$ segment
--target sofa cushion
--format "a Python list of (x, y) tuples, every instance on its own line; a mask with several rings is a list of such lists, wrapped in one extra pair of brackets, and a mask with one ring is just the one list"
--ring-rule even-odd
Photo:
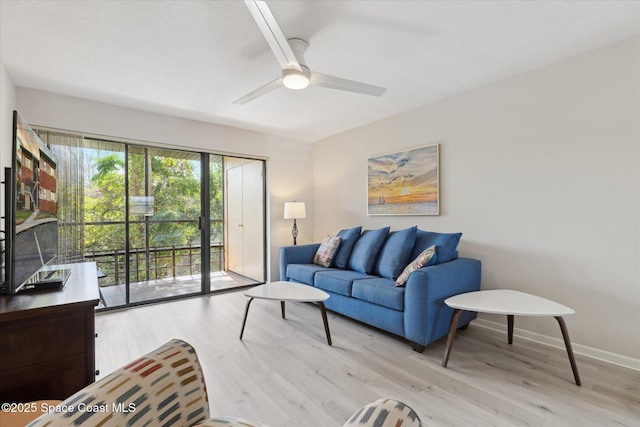
[(314, 285), (314, 276), (317, 272), (322, 271), (327, 271), (327, 268), (314, 264), (288, 264), (286, 271), (287, 278), (294, 281), (310, 285)]
[(343, 229), (336, 235), (342, 238), (341, 243), (333, 259), (333, 267), (344, 269), (347, 267), (348, 261), (356, 242), (359, 238), (362, 229), (361, 225), (350, 229)]
[(425, 266), (430, 265), (436, 264), (436, 259), (435, 246), (431, 246), (416, 257), (410, 264), (406, 266), (402, 273), (396, 278), (395, 286), (401, 286), (405, 284), (408, 279), (410, 274), (414, 271)]
[(340, 244), (342, 238), (338, 236), (326, 236), (323, 240), (320, 246), (316, 252), (313, 259), (313, 263), (319, 265), (323, 267), (329, 267), (335, 255)]
[(395, 280), (384, 278), (373, 278), (369, 279), (355, 280), (352, 286), (352, 297), (395, 310), (404, 311), (404, 299), (405, 287), (395, 287)]
[(317, 288), (347, 296), (351, 296), (353, 280), (369, 278), (373, 278), (375, 276), (370, 276), (359, 272), (348, 270), (336, 270), (332, 269), (326, 270), (326, 269), (315, 274), (314, 285)]
[(379, 253), (389, 232), (390, 227), (385, 227), (375, 230), (365, 230), (355, 244), (347, 265), (349, 269), (365, 274), (369, 274), (373, 273), (374, 267)]
[(403, 230), (390, 232), (381, 250), (375, 265), (374, 271), (375, 275), (395, 280), (399, 276), (403, 269), (409, 262), (411, 253), (414, 246), (417, 232), (417, 225)]
[(410, 259), (414, 259), (423, 251), (433, 245), (436, 245), (436, 263), (442, 263), (450, 261), (458, 257), (457, 247), (462, 234), (463, 233), (441, 233), (419, 230), (417, 230), (416, 241)]

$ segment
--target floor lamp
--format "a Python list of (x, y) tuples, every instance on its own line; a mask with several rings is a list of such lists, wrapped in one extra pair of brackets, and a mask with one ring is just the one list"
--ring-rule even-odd
[(298, 231), (296, 220), (306, 218), (305, 202), (285, 202), (284, 211), (284, 219), (293, 219), (294, 221), (292, 232), (293, 240), (293, 245), (297, 245), (297, 241)]

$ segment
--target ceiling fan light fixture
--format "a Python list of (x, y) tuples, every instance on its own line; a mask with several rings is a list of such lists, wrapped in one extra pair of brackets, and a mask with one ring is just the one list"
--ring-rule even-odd
[(309, 77), (303, 72), (296, 70), (289, 69), (283, 71), (283, 85), (287, 88), (291, 89), (298, 90), (306, 88), (309, 84)]

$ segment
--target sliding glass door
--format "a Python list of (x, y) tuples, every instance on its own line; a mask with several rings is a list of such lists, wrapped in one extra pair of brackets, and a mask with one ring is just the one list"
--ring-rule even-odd
[(39, 130), (40, 137), (49, 144), (60, 160), (58, 166), (59, 206), (58, 231), (61, 262), (95, 261), (98, 267), (101, 301), (99, 308), (116, 308), (190, 295), (224, 290), (264, 282), (266, 277), (265, 198), (265, 161), (141, 145), (55, 131)]
[(201, 157), (199, 153), (145, 147), (129, 146), (127, 152), (127, 216), (128, 236), (127, 245), (128, 255), (127, 262), (130, 302), (134, 303), (202, 292), (202, 271), (201, 252), (202, 236), (200, 221), (202, 211), (201, 200)]

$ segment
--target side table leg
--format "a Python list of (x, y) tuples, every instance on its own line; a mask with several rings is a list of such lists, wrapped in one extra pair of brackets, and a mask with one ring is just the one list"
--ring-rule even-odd
[(455, 309), (452, 315), (451, 321), (446, 344), (445, 352), (443, 357), (442, 366), (446, 368), (447, 366), (450, 353), (453, 342), (457, 329), (458, 321), (463, 310), (461, 309)]
[(510, 346), (513, 342), (513, 338), (514, 320), (514, 315), (507, 315), (508, 325), (508, 343)]
[(319, 300), (318, 305), (321, 311), (322, 316), (326, 335), (327, 339), (328, 345), (332, 345), (331, 337), (328, 322), (325, 305), (324, 306), (324, 302), (320, 301)]
[(281, 310), (282, 318), (285, 319), (285, 301), (281, 301), (280, 304), (281, 302)]
[(578, 371), (569, 336), (566, 326), (565, 322), (561, 316), (555, 316), (555, 317), (559, 324), (563, 337), (570, 362), (572, 369), (576, 385), (580, 386), (581, 382)]
[(253, 300), (253, 298), (250, 298), (247, 302), (243, 321), (240, 335), (239, 339), (241, 340), (243, 336), (243, 334), (245, 327), (248, 313), (250, 305)]

